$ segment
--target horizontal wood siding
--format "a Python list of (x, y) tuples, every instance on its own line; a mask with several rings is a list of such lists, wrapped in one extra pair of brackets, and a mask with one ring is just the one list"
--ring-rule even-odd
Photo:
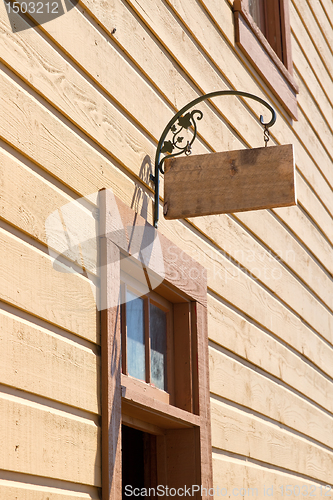
[[(214, 487), (226, 488), (231, 499), (242, 488), (260, 500), (269, 496), (265, 488), (273, 488), (276, 499), (286, 485), (317, 486), (333, 483), (333, 53), (333, 10), (331, 0), (289, 0), (294, 77), (301, 91), (297, 97), (298, 121), (293, 122), (235, 43), (232, 0), (82, 0), (73, 10), (38, 27), (33, 17), (11, 13), (17, 31), (13, 33), (4, 2), (0, 3), (0, 414), (0, 497), (9, 500), (98, 500), (101, 486), (100, 391), (100, 320), (95, 298), (99, 284), (95, 245), (86, 274), (73, 248), (62, 254), (62, 262), (77, 272), (58, 272), (49, 253), (47, 222), (49, 215), (81, 197), (89, 197), (85, 205), (91, 217), (96, 209), (97, 191), (105, 186), (152, 224), (153, 190), (149, 179), (160, 134), (175, 112), (202, 93), (231, 89), (249, 92), (269, 101), (277, 110), (277, 122), (271, 130), (271, 145), (294, 144), (298, 206), (172, 221), (160, 220), (159, 231), (208, 270), (208, 319)], [(259, 116), (266, 113), (257, 101), (225, 96), (197, 106), (205, 115), (199, 123), (193, 155), (264, 146)], [(66, 245), (63, 235), (55, 231), (51, 246)], [(163, 175), (161, 181), (161, 213), (163, 204)]]

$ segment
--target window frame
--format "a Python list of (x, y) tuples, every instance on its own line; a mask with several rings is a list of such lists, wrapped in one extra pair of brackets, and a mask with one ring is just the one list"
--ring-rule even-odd
[(249, 11), (248, 4), (248, 0), (234, 0), (233, 8), (235, 28), (235, 41), (242, 53), (246, 56), (286, 111), (293, 119), (297, 120), (297, 100), (296, 96), (299, 92), (298, 86), (293, 74), (293, 67), (291, 45), (291, 38), (289, 8), (289, 0), (280, 0), (280, 23), (283, 48), (283, 61), (279, 58), (262, 32), (253, 19)]
[[(205, 269), (159, 232), (158, 236), (163, 255), (164, 269), (164, 282), (154, 290), (173, 303), (174, 325), (182, 333), (176, 336), (178, 341), (194, 362), (180, 374), (179, 391), (189, 386), (189, 378), (192, 378), (190, 405), (184, 409), (160, 400), (156, 395), (165, 392), (141, 381), (122, 374), (121, 361), (121, 340), (120, 303), (114, 299), (120, 296), (120, 257), (122, 253), (131, 255), (129, 234), (115, 242), (111, 235), (117, 228), (116, 223), (120, 216), (123, 229), (137, 226), (153, 228), (147, 222), (104, 188), (99, 194), (99, 215), (100, 279), (101, 303), (105, 306), (101, 311), (101, 386), (102, 458), (102, 500), (122, 500), (121, 427), (122, 423), (157, 436), (157, 447), (163, 463), (159, 465), (159, 483), (173, 487), (182, 487), (186, 484), (203, 484), (204, 494), (198, 492), (195, 499), (212, 498), (204, 493), (212, 487), (212, 463), (207, 320), (207, 278)], [(144, 272), (158, 272), (150, 267)], [(174, 355), (179, 351), (175, 344)]]

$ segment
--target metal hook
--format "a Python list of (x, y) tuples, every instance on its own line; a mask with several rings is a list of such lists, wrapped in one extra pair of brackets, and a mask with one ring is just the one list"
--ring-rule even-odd
[(192, 151), (191, 150), (191, 145), (189, 141), (187, 141), (187, 144), (185, 150), (185, 155), (191, 155)]
[(266, 125), (264, 125), (264, 139), (265, 147), (267, 147), (268, 143), (268, 142), (270, 139), (270, 133)]

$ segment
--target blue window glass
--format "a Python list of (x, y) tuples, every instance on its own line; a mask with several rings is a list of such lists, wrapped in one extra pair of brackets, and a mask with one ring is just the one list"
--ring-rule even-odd
[(167, 330), (166, 313), (158, 307), (151, 303), (150, 304), (149, 316), (150, 322), (150, 349), (151, 371), (151, 382), (160, 389), (167, 390), (166, 367), (166, 338)]
[(145, 380), (145, 339), (144, 316), (144, 300), (130, 291), (126, 289), (126, 320), (127, 342), (127, 361), (128, 373), (129, 375), (141, 380)]

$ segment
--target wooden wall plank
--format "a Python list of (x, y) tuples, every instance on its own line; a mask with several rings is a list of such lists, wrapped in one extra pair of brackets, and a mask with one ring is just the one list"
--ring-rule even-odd
[(321, 5), (324, 9), (331, 26), (332, 26), (333, 29), (333, 7), (330, 1), (328, 0), (320, 0), (320, 3)]
[[(220, 496), (226, 494), (232, 496), (240, 496), (240, 493), (245, 494), (250, 497), (254, 497), (258, 500), (267, 500), (267, 497), (279, 498), (282, 492), (286, 496), (286, 485), (292, 485), (292, 494), (289, 498), (297, 498), (299, 491), (303, 492), (304, 496), (325, 494), (325, 488), (320, 489), (320, 483), (311, 481), (311, 478), (301, 477), (297, 474), (287, 471), (285, 467), (281, 470), (278, 468), (274, 469), (260, 465), (251, 459), (245, 460), (240, 457), (234, 457), (222, 452), (213, 452), (214, 488), (220, 487)], [(330, 492), (327, 498), (333, 498)], [(296, 487), (300, 485), (300, 490)], [(224, 487), (227, 491), (225, 493)]]
[(329, 483), (333, 481), (333, 452), (313, 443), (308, 442), (303, 438), (272, 423), (250, 415), (221, 402), (212, 401), (212, 443), (213, 447), (235, 453), (244, 456), (249, 456), (253, 459), (269, 464), (283, 468), (287, 466), (288, 470)]
[[(304, 319), (316, 330), (327, 338), (331, 338), (329, 332), (333, 326), (333, 317), (332, 312), (326, 309), (292, 274), (281, 265), (279, 261), (254, 240), (252, 236), (230, 218), (219, 216), (210, 219), (198, 218), (192, 221), (204, 233), (209, 235), (211, 239), (217, 246), (225, 251), (253, 276), (271, 290), (286, 304)], [(329, 305), (333, 310), (333, 304), (331, 300)]]
[(327, 41), (324, 37), (322, 32), (309, 6), (307, 1), (293, 0), (293, 4), (302, 22), (305, 27), (307, 32), (311, 39), (313, 44), (316, 48), (317, 52), (317, 60), (319, 55), (319, 57), (322, 61), (326, 69), (328, 74), (332, 80), (333, 71), (333, 67), (332, 48), (328, 45)]
[[(94, 217), (94, 210), (96, 210), (96, 196), (91, 196), (87, 199), (77, 201), (71, 197), (66, 195), (58, 188), (6, 151), (0, 151), (0, 170), (2, 178), (2, 183), (0, 187), (0, 195), (2, 202), (0, 212), (0, 217), (21, 230), (27, 233), (48, 247), (49, 254), (54, 257), (59, 254), (70, 261), (68, 265), (74, 262), (78, 270), (83, 273), (83, 268), (88, 272), (91, 279), (96, 278), (97, 269), (97, 254), (96, 221)], [(31, 193), (35, 193), (32, 197)]]
[[(82, 196), (86, 196), (97, 191), (103, 187), (111, 187), (116, 194), (129, 205), (134, 205), (139, 211), (144, 203), (144, 214), (152, 214), (150, 199), (122, 172), (110, 156), (106, 157), (78, 135), (36, 101), (27, 95), (21, 88), (0, 72), (1, 84), (0, 105), (0, 136), (12, 146), (74, 191)], [(148, 161), (144, 152), (138, 151), (138, 155), (143, 177)], [(8, 115), (16, 118), (8, 121)]]
[(290, 11), (291, 27), (294, 34), (301, 46), (301, 47), (306, 48), (306, 58), (310, 61), (319, 83), (320, 84), (332, 105), (333, 86), (333, 82), (331, 77), (318, 55), (316, 48), (299, 16), (294, 4), (291, 1), (290, 6)]
[(52, 487), (45, 487), (37, 485), (25, 483), (24, 481), (24, 477), (21, 476), (22, 482), (5, 480), (0, 480), (0, 495), (7, 500), (86, 500), (99, 500), (99, 496), (97, 488), (93, 491), (85, 492), (65, 490), (61, 488), (62, 484), (61, 484), (60, 488)]
[(299, 203), (311, 217), (316, 225), (317, 225), (332, 245), (333, 243), (333, 229), (332, 218), (325, 208), (322, 204), (321, 200), (314, 194), (310, 187), (301, 175), (297, 175), (296, 183), (298, 192), (302, 191), (302, 197), (298, 196)]
[(284, 221), (287, 226), (296, 234), (298, 239), (315, 255), (320, 262), (328, 271), (332, 276), (333, 272), (333, 264), (332, 257), (333, 247), (315, 228), (304, 213), (295, 207), (285, 207), (281, 208), (272, 209), (273, 212)]
[[(227, 39), (232, 47), (234, 47), (235, 40), (234, 21), (233, 6), (234, 0), (200, 0), (200, 2), (211, 18)], [(173, 4), (178, 0), (172, 0)]]
[(91, 421), (62, 412), (6, 394), (2, 394), (0, 407), (1, 415), (1, 422), (6, 424), (1, 426), (1, 442), (7, 444), (0, 449), (0, 468), (7, 470), (47, 477), (96, 486), (100, 486), (100, 456), (98, 427)]
[[(268, 247), (268, 251), (272, 251), (272, 255), (276, 257), (279, 262), (283, 262), (319, 297), (328, 307), (332, 309), (332, 291), (333, 283), (330, 277), (316, 262), (297, 240), (297, 235), (287, 231), (279, 219), (275, 218), (273, 214), (268, 211), (259, 211), (255, 213), (248, 212), (236, 214), (235, 218), (241, 222), (241, 224), (247, 228)], [(299, 181), (298, 186), (301, 186), (301, 176), (297, 176)]]
[(292, 32), (293, 61), (294, 67), (297, 72), (295, 72), (295, 77), (299, 83), (298, 79), (300, 76), (315, 101), (318, 108), (331, 128), (333, 127), (333, 108), (329, 99), (321, 86), (311, 65), (311, 61), (308, 60), (299, 42)]
[(333, 449), (333, 437), (330, 430), (332, 426), (332, 415), (320, 409), (288, 388), (284, 387), (278, 380), (274, 380), (270, 377), (251, 368), (247, 364), (239, 362), (215, 348), (210, 347), (210, 387), (211, 393), (235, 403), (258, 413), (284, 425)]
[(1, 299), (11, 304), (61, 327), (93, 342), (98, 342), (97, 319), (97, 312), (91, 282), (79, 274), (69, 274), (56, 271), (52, 266), (52, 259), (47, 255), (2, 230), (0, 234), (1, 240), (1, 260), (2, 264), (0, 272), (1, 294)]
[[(154, 143), (146, 137), (112, 104), (110, 100), (103, 96), (63, 59), (58, 52), (54, 49), (34, 30), (26, 29), (20, 32), (20, 36), (14, 37), (9, 23), (2, 20), (3, 36), (4, 43), (0, 45), (1, 57), (11, 68), (29, 82), (32, 76), (34, 87), (67, 116), (83, 130), (104, 149), (115, 157), (125, 165), (136, 164), (138, 170), (137, 153), (141, 152), (142, 160), (148, 153), (153, 158), (155, 151)], [(58, 85), (54, 78), (59, 78), (59, 74), (62, 75), (63, 87), (54, 92), (54, 87)], [(43, 65), (44, 60), (48, 60), (54, 69), (51, 73)], [(18, 23), (26, 23), (19, 16)], [(6, 98), (13, 99), (13, 93)], [(34, 48), (38, 46), (38, 55)], [(169, 115), (166, 115), (165, 120), (169, 119)], [(5, 10), (5, 4), (0, 8)], [(66, 19), (68, 14), (61, 19)], [(75, 8), (70, 12), (76, 12)], [(6, 84), (0, 83), (1, 87)], [(143, 94), (147, 93), (144, 88)]]
[[(332, 353), (332, 348), (324, 341), (317, 336), (304, 332), (304, 335), (280, 335), (281, 340), (285, 343), (290, 345), (297, 352), (309, 360), (321, 370), (321, 372), (326, 373), (331, 378), (333, 378)], [(212, 329), (212, 340), (217, 339), (218, 335), (215, 330), (214, 323), (214, 316), (218, 317), (223, 314), (223, 320), (228, 321), (227, 317), (220, 310), (225, 308), (218, 299), (213, 299), (209, 301), (210, 311), (209, 319)], [(240, 323), (239, 328), (244, 329), (253, 327), (245, 326), (249, 324), (245, 319)], [(228, 309), (228, 318), (230, 314), (236, 322), (237, 321), (232, 313)], [(227, 330), (228, 325), (224, 326)], [(241, 356), (245, 353), (240, 352)], [(219, 326), (219, 332), (222, 330)], [(228, 342), (227, 336), (225, 342)], [(229, 349), (228, 345), (223, 343)], [(234, 350), (232, 346), (230, 350)]]
[(311, 366), (303, 356), (279, 341), (258, 326), (249, 322), (241, 315), (215, 298), (208, 296), (209, 324), (209, 338), (217, 344), (229, 350), (282, 381), (333, 414), (333, 404), (330, 397), (333, 386), (333, 350), (324, 344), (323, 349), (327, 348), (328, 365), (322, 358), (316, 360), (320, 365), (320, 370), (327, 370), (331, 376), (331, 380), (320, 371)]
[[(312, 97), (305, 84), (302, 78), (298, 78), (298, 82), (300, 90), (300, 95), (298, 99), (298, 104), (304, 116), (317, 135), (317, 138), (325, 149), (328, 155), (332, 158), (333, 153), (332, 138), (332, 127), (330, 127), (318, 108), (316, 101)], [(320, 132), (318, 135), (318, 130)], [(297, 71), (294, 72), (297, 74)]]
[(64, 205), (74, 200), (63, 193), (49, 182), (44, 179), (19, 160), (4, 150), (0, 150), (0, 173), (2, 180), (0, 188), (1, 206), (0, 217), (44, 244), (48, 244), (47, 238), (45, 232), (45, 221), (50, 214)]
[(95, 413), (99, 413), (99, 357), (87, 348), (43, 328), (36, 326), (5, 311), (0, 311), (0, 377), (1, 383), (79, 408)]
[[(327, 151), (328, 148), (324, 147), (320, 142), (314, 129), (310, 125), (306, 117), (303, 113), (301, 107), (298, 108), (299, 119), (292, 128), (302, 139), (303, 144), (309, 155), (314, 159), (319, 170), (325, 178), (332, 188), (333, 184), (333, 179), (330, 171), (330, 167), (332, 163), (332, 157)], [(298, 169), (302, 172), (301, 168)]]

